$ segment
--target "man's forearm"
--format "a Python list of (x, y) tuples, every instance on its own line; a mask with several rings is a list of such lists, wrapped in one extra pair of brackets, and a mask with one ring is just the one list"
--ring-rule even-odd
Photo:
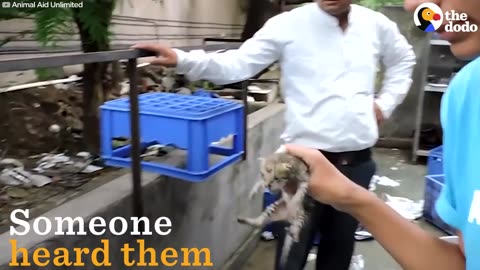
[(416, 225), (405, 219), (385, 203), (366, 190), (359, 187), (352, 195), (352, 201), (344, 209), (352, 215), (373, 234), (375, 238), (394, 258), (405, 270), (427, 270), (431, 269), (442, 270), (456, 270), (465, 269), (465, 259), (458, 245), (449, 243), (431, 235)]
[(201, 50), (186, 52), (176, 49), (178, 59), (177, 72), (184, 75), (191, 81), (202, 80), (208, 80), (216, 84), (222, 85), (234, 83), (249, 79), (256, 75), (279, 59), (282, 49), (283, 43), (282, 20), (280, 15), (272, 18), (251, 38), (246, 41), (236, 50), (231, 50), (221, 53), (207, 53)]
[[(241, 81), (248, 79), (254, 76), (264, 68), (270, 64), (271, 64), (268, 58), (265, 60), (259, 52), (257, 56), (255, 52), (243, 52), (240, 50), (234, 50), (221, 53), (209, 53), (200, 50), (189, 52), (184, 52), (176, 49), (179, 58), (179, 62), (177, 66), (177, 72), (180, 74), (184, 74), (190, 81), (207, 80), (220, 85), (235, 83)], [(242, 49), (245, 51), (248, 49)]]

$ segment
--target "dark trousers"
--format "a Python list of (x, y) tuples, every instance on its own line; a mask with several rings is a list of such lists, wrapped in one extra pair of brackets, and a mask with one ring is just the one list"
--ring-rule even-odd
[[(275, 262), (275, 270), (300, 270), (305, 267), (307, 258), (313, 244), (316, 233), (319, 232), (321, 236), (317, 254), (316, 265), (316, 270), (348, 270), (353, 255), (355, 242), (354, 235), (359, 222), (350, 215), (336, 210), (331, 206), (315, 202), (311, 217), (304, 225), (303, 229), (300, 234), (299, 242), (293, 244), (285, 267), (280, 269), (279, 262), (285, 233), (285, 229), (279, 229), (279, 234)], [(351, 180), (363, 187), (367, 189), (376, 170), (376, 165), (371, 156), (370, 150), (364, 150), (364, 151), (334, 154), (332, 153), (325, 153), (325, 155), (341, 172)], [(276, 224), (285, 227), (289, 224)]]

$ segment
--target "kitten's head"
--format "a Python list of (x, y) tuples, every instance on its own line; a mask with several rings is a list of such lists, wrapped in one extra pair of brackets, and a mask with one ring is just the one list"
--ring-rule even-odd
[(285, 154), (280, 154), (276, 153), (265, 158), (259, 158), (260, 162), (260, 173), (265, 187), (267, 187), (270, 191), (275, 192), (282, 190), (291, 175), (291, 171), (294, 164), (285, 159)]

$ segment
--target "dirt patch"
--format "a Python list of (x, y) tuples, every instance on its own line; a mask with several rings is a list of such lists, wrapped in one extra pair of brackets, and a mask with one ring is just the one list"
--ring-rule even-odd
[(23, 157), (57, 150), (62, 151), (67, 149), (73, 151), (79, 151), (84, 148), (81, 138), (81, 133), (83, 129), (83, 124), (80, 120), (83, 114), (81, 107), (82, 105), (82, 91), (80, 87), (72, 84), (68, 89), (59, 89), (54, 86), (50, 86), (3, 93), (0, 103), (0, 140), (2, 143), (2, 147), (8, 156)]

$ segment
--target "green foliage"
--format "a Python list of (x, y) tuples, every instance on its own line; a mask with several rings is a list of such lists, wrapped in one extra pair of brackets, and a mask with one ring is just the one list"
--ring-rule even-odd
[(116, 0), (96, 0), (94, 1), (88, 1), (84, 2), (84, 7), (78, 10), (77, 11), (76, 16), (83, 28), (78, 30), (83, 30), (87, 32), (89, 36), (89, 42), (98, 44), (102, 47), (107, 47), (110, 41), (110, 38), (113, 34), (109, 29), (113, 11), (115, 7)]
[(61, 37), (66, 35), (71, 36), (74, 31), (74, 27), (72, 19), (72, 12), (70, 9), (58, 8), (46, 8), (40, 10), (35, 13), (36, 31), (36, 38), (43, 46), (52, 47), (56, 47), (57, 42)]
[(203, 80), (198, 80), (200, 81), (190, 82), (187, 86), (188, 88), (192, 90), (199, 88), (202, 88), (206, 90), (215, 90), (223, 88), (221, 87), (220, 87), (209, 81)]
[(35, 74), (36, 74), (38, 80), (42, 81), (59, 79), (65, 76), (65, 75), (62, 68), (40, 68), (35, 70)]
[[(35, 37), (43, 46), (50, 47), (55, 47), (59, 39), (63, 37), (71, 37), (75, 32), (74, 10), (61, 8), (0, 8), (0, 21), (26, 17), (33, 17), (36, 23), (35, 32)], [(84, 0), (83, 8), (75, 10), (76, 17), (79, 21), (84, 29), (78, 29), (88, 32), (88, 39), (83, 42), (99, 44), (102, 48), (108, 46), (112, 34), (109, 30), (110, 23), (116, 0)], [(37, 2), (40, 0), (25, 0), (22, 2)], [(4, 42), (0, 41), (0, 44), (4, 45), (11, 40), (5, 40)]]
[[(0, 8), (0, 21), (4, 20), (8, 20), (18, 18), (28, 17), (36, 12), (41, 10), (42, 9), (30, 8), (24, 7), (26, 8)], [(27, 2), (25, 3), (32, 2), (37, 2), (34, 0), (25, 0), (21, 2)], [(15, 1), (9, 1), (12, 3)], [(6, 1), (1, 1), (4, 2), (8, 2)]]
[(404, 0), (357, 0), (358, 4), (372, 9), (374, 10), (378, 10), (383, 7), (385, 6), (392, 5), (403, 5)]
[[(0, 21), (18, 18), (32, 17), (35, 22), (35, 37), (43, 47), (56, 47), (58, 42), (75, 34), (77, 29), (82, 32), (82, 43), (83, 47), (95, 48), (99, 50), (105, 50), (109, 48), (110, 38), (112, 34), (109, 29), (113, 11), (117, 0), (83, 0), (84, 4), (82, 8), (77, 9), (59, 8), (0, 8)], [(48, 69), (37, 69), (35, 72), (39, 80), (47, 80), (56, 77), (56, 70)], [(21, 33), (17, 35), (0, 40), (0, 47), (1, 47), (26, 33)], [(23, 2), (39, 2), (39, 0), (23, 0)]]

